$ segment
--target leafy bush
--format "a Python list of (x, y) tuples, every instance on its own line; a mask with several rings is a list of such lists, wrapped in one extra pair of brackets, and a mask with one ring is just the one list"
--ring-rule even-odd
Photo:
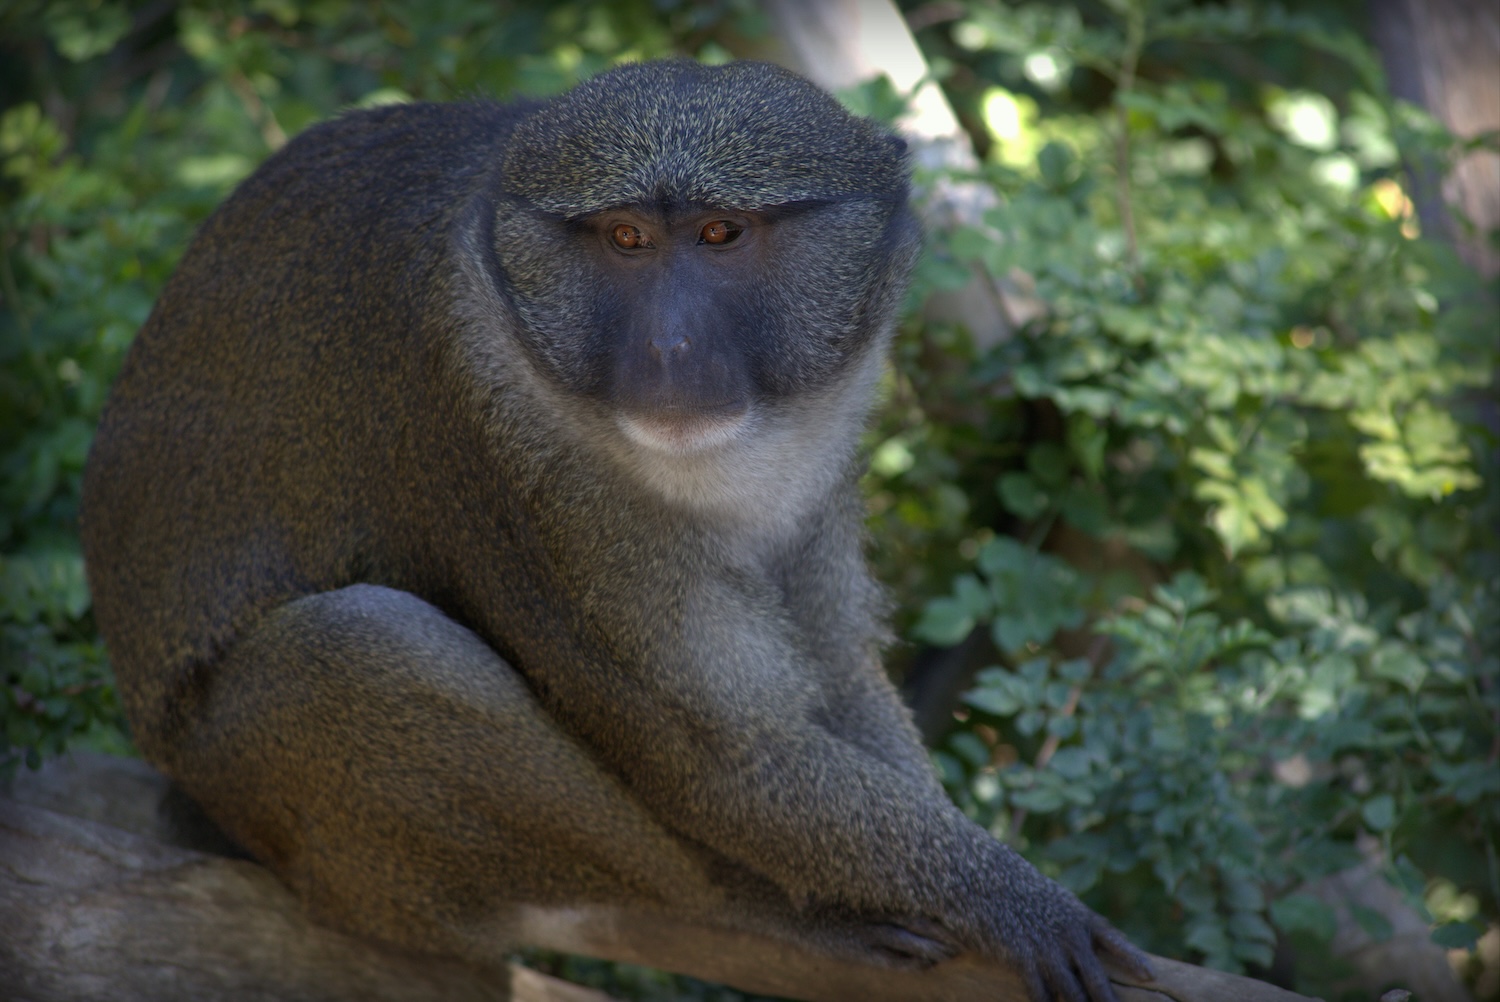
[[(1416, 238), (1396, 156), (1447, 156), (1453, 143), (1418, 110), (1389, 101), (1366, 47), (1312, 19), (1244, 5), (1153, 9), (1118, 3), (1119, 19), (1086, 22), (1068, 6), (975, 6), (951, 31), (956, 57), (994, 70), (1005, 83), (970, 95), (994, 139), (985, 172), (1002, 201), (978, 226), (939, 235), (928, 277), (954, 283), (976, 264), (992, 277), (1024, 280), (1046, 310), (1016, 337), (974, 354), (958, 388), (909, 376), (895, 437), (944, 453), (875, 479), (878, 498), (931, 497), (922, 469), (957, 470), (964, 499), (932, 501), (971, 515), (956, 536), (973, 561), (924, 606), (914, 636), (951, 645), (982, 628), (995, 651), (937, 757), (952, 792), (978, 820), (1029, 850), (1150, 948), (1234, 970), (1269, 968), (1277, 936), (1330, 939), (1333, 913), (1298, 889), (1373, 852), (1420, 909), (1428, 892), (1463, 904), (1441, 917), (1493, 923), (1500, 900), (1500, 770), (1493, 759), (1500, 709), (1494, 436), (1478, 419), (1496, 360), (1494, 303), (1443, 243)], [(1271, 50), (1337, 57), (1337, 100), (1208, 65), (1199, 50), (1232, 42), (1252, 67)], [(1438, 930), (1445, 943), (1472, 943), (1477, 927), (1463, 923)], [(957, 398), (966, 405), (936, 433), (921, 402), (948, 416)], [(1298, 972), (1303, 990), (1329, 990), (1317, 971)]]
[[(1172, 2), (1010, 6), (977, 1), (920, 7), (959, 15), (919, 36), (987, 156), (982, 177), (1000, 200), (980, 225), (933, 234), (912, 302), (981, 270), (1006, 285), (1031, 319), (1009, 340), (913, 318), (901, 339), (888, 407), (872, 440), (872, 527), (881, 571), (897, 592), (911, 637), (944, 646), (978, 633), (993, 651), (935, 757), (955, 798), (980, 822), (1018, 844), (1152, 949), (1233, 969), (1266, 967), (1276, 939), (1327, 944), (1333, 916), (1303, 885), (1375, 852), (1389, 878), (1445, 922), (1438, 935), (1460, 946), (1500, 914), (1500, 782), (1494, 760), (1500, 705), (1495, 437), (1475, 416), (1495, 372), (1495, 307), (1443, 243), (1418, 237), (1398, 166), (1402, 159), (1448, 156), (1453, 144), (1428, 117), (1385, 96), (1375, 61), (1332, 0), (1294, 16), (1247, 0), (1192, 6)], [(23, 99), (0, 111), (0, 697), (10, 765), (78, 746), (129, 747), (93, 623), (76, 538), (77, 486), (97, 412), (121, 356), (197, 222), (284, 137), (347, 106), (399, 99), (556, 91), (621, 59), (683, 52), (724, 59), (718, 39), (762, 31), (750, 2), (492, 3), (188, 3), (32, 2), (0, 12), (0, 80)], [(682, 994), (652, 976), (555, 961), (617, 991)], [(1298, 988), (1325, 991), (1317, 972), (1298, 971)]]

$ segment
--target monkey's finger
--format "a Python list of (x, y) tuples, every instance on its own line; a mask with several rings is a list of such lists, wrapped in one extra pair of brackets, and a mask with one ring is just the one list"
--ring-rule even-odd
[[(940, 932), (940, 926), (920, 921), (905, 924), (887, 923), (874, 923), (867, 927), (870, 946), (890, 962), (902, 966), (908, 965), (926, 967), (951, 957), (957, 953), (957, 945), (928, 934)], [(915, 925), (923, 931), (919, 932), (909, 927)]]
[(1029, 998), (1034, 1002), (1053, 1002), (1053, 995), (1043, 977), (1041, 970), (1035, 964), (1026, 964), (1021, 973), (1024, 980)]
[(1070, 928), (1063, 938), (1061, 953), (1065, 953), (1067, 962), (1053, 977), (1059, 988), (1061, 998), (1083, 1002), (1119, 1002), (1107, 973), (1094, 950), (1092, 930), (1080, 924)]
[(1075, 975), (1070, 959), (1063, 950), (1051, 950), (1040, 959), (1039, 964), (1047, 989), (1044, 999), (1050, 1002), (1055, 998), (1064, 1002), (1117, 1002), (1112, 993), (1107, 996), (1096, 996), (1091, 1000), (1085, 990), (1084, 986)]
[(1146, 980), (1154, 980), (1154, 974), (1146, 954), (1129, 941), (1124, 935), (1101, 919), (1092, 931), (1094, 944), (1133, 976)]
[(1095, 1002), (1117, 1002), (1118, 997), (1108, 974), (1090, 947), (1087, 954), (1079, 956), (1077, 965), (1078, 971), (1088, 995)]

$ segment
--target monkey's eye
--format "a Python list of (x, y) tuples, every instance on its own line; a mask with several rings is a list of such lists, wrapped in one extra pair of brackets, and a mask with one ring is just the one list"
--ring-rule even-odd
[(743, 231), (742, 227), (726, 220), (717, 220), (705, 224), (700, 231), (699, 242), (715, 245), (727, 244), (735, 240)]
[(611, 231), (612, 242), (621, 249), (631, 249), (650, 248), (654, 246), (648, 238), (635, 226), (624, 223), (615, 225)]

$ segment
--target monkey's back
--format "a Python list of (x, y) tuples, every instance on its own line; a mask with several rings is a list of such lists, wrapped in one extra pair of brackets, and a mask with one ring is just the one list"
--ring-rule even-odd
[(431, 559), (417, 560), (436, 528), (402, 510), (437, 488), (413, 480), (437, 468), (467, 430), (453, 425), (455, 391), (442, 372), (448, 352), (443, 247), (453, 220), (482, 188), (523, 108), (488, 104), (400, 106), (352, 114), (311, 129), (263, 165), (202, 227), (128, 354), (105, 409), (84, 478), (81, 530), (98, 624), (109, 645), (126, 711), (148, 756), (205, 667), (266, 610), (290, 598), (377, 578), (422, 590), (418, 575), (441, 578)]

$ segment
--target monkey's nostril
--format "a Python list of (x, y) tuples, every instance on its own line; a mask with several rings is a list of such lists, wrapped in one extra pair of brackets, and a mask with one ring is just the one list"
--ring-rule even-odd
[(685, 335), (670, 334), (651, 337), (650, 344), (653, 353), (660, 357), (676, 356), (685, 354), (691, 347), (691, 340)]

